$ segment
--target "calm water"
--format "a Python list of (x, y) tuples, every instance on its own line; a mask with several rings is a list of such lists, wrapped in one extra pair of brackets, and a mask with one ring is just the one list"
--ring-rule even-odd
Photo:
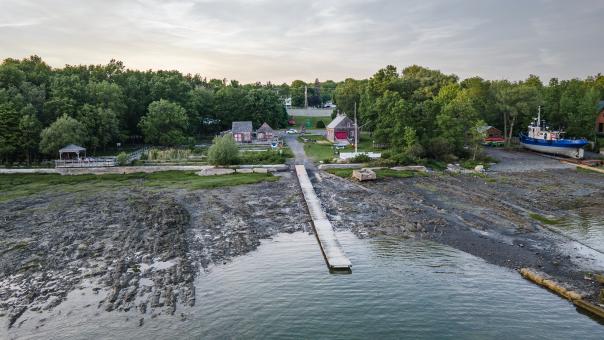
[(604, 339), (604, 326), (577, 312), (571, 304), (521, 278), (516, 272), (491, 265), (476, 257), (433, 243), (394, 239), (360, 240), (349, 233), (337, 233), (354, 266), (352, 275), (329, 275), (314, 236), (300, 233), (290, 235), (284, 234), (264, 243), (258, 250), (224, 265), (215, 267), (200, 275), (196, 283), (198, 297), (196, 306), (184, 311), (189, 315), (186, 322), (162, 316), (139, 327), (135, 321), (141, 316), (125, 321), (124, 314), (99, 313), (95, 306), (82, 308), (79, 295), (73, 294), (62, 307), (62, 312), (36, 331), (26, 324), (10, 335), (35, 335), (42, 338), (178, 338), (193, 339), (226, 338), (341, 338), (480, 339)]
[(592, 207), (576, 211), (572, 217), (565, 219), (561, 224), (553, 226), (554, 227), (562, 232), (603, 253), (604, 253), (604, 216), (602, 216), (602, 207)]

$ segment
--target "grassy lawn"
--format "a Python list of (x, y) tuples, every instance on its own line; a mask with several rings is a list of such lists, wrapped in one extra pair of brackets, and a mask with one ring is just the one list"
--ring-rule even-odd
[(335, 157), (332, 144), (305, 143), (304, 150), (307, 156), (315, 161), (318, 161), (327, 159), (331, 159)]
[(326, 136), (321, 135), (311, 134), (305, 134), (297, 137), (297, 140), (300, 142), (304, 142), (304, 139), (310, 140), (314, 140), (320, 142), (327, 141), (325, 137)]
[(316, 125), (318, 121), (323, 121), (326, 127), (331, 121), (332, 120), (330, 116), (320, 117), (295, 116), (291, 117), (296, 121), (296, 125), (295, 128), (299, 128), (301, 126), (307, 127), (306, 126), (307, 119), (311, 121), (312, 125), (309, 129), (317, 129)]
[[(317, 141), (319, 143), (311, 142), (305, 143), (304, 148), (307, 156), (316, 161), (324, 160), (328, 158), (330, 159), (335, 157), (332, 144), (328, 142), (324, 136), (320, 135), (303, 135), (298, 137), (298, 141), (303, 142), (303, 138)], [(358, 151), (363, 152), (380, 152), (384, 150), (373, 148), (373, 140), (368, 133), (362, 133), (360, 135)], [(354, 152), (354, 148), (351, 144), (338, 151), (342, 152)]]
[(166, 171), (153, 173), (118, 174), (94, 175), (78, 175), (64, 176), (56, 174), (6, 174), (0, 175), (0, 201), (7, 201), (15, 198), (27, 196), (46, 191), (63, 192), (83, 192), (104, 189), (135, 187), (158, 188), (171, 188), (196, 190), (256, 183), (264, 181), (276, 181), (280, 178), (269, 174), (236, 174), (217, 176), (198, 176), (194, 172), (176, 171)]
[[(380, 152), (381, 150), (373, 148), (373, 138), (369, 137), (369, 133), (363, 132), (359, 134), (359, 142), (358, 149), (359, 151), (368, 152)], [(355, 149), (353, 148), (351, 147), (351, 149)]]
[[(407, 171), (399, 171), (388, 169), (379, 169), (375, 170), (377, 178), (406, 178), (422, 176), (426, 176), (427, 175), (421, 172)], [(343, 178), (350, 178), (352, 175), (353, 169), (329, 169), (325, 171)]]

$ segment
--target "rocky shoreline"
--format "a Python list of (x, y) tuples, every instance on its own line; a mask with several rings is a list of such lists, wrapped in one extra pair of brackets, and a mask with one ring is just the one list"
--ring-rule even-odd
[(531, 214), (560, 218), (574, 215), (576, 210), (599, 205), (604, 194), (604, 182), (600, 174), (580, 172), (568, 170), (536, 171), (519, 174), (497, 173), (486, 176), (442, 174), (402, 179), (386, 179), (359, 184), (331, 175), (321, 177), (320, 195), (336, 228), (350, 229), (359, 237), (374, 237), (380, 235), (395, 235), (434, 240), (482, 258), (491, 263), (516, 270), (523, 267), (534, 268), (550, 276), (564, 285), (583, 294), (590, 302), (599, 303), (600, 284), (590, 277), (591, 273), (604, 270), (604, 264), (596, 259), (593, 253), (586, 252), (583, 246), (558, 233), (553, 232), (543, 224), (533, 218)]
[[(195, 273), (212, 264), (221, 264), (233, 257), (249, 252), (259, 246), (261, 240), (282, 232), (301, 231), (308, 222), (297, 187), (289, 174), (283, 174), (284, 179), (277, 182), (201, 191), (169, 190), (156, 192), (140, 190), (113, 190), (91, 193), (63, 194), (47, 193), (0, 203), (3, 218), (0, 222), (0, 314), (6, 317), (9, 328), (24, 322), (28, 314), (49, 311), (64, 301), (68, 293), (91, 283), (92, 291), (98, 295), (99, 310), (121, 312), (136, 311), (140, 313), (140, 324), (148, 317), (178, 314), (179, 306), (190, 306), (196, 303), (194, 283)], [(179, 314), (180, 319), (186, 318), (186, 314)]]
[[(256, 249), (261, 241), (282, 232), (310, 231), (310, 222), (297, 181), (291, 172), (286, 172), (275, 182), (197, 191), (177, 190), (109, 189), (98, 192), (56, 193), (48, 192), (0, 203), (0, 314), (6, 318), (8, 327), (18, 327), (34, 315), (51, 311), (65, 300), (68, 294), (79, 289), (92, 288), (100, 312), (127, 313), (129, 318), (136, 317), (139, 325), (160, 315), (171, 315), (182, 320), (187, 319), (186, 308), (197, 303), (194, 280), (199, 271)], [(486, 176), (442, 174), (401, 179), (385, 179), (359, 184), (322, 172), (311, 174), (318, 195), (335, 229), (350, 230), (361, 239), (388, 235), (433, 240), (459, 249), (498, 265), (513, 269), (529, 267), (537, 269), (584, 295), (592, 302), (597, 302), (599, 286), (585, 275), (589, 272), (603, 270), (593, 257), (573, 248), (572, 242), (548, 229), (531, 217), (530, 212), (557, 219), (585, 207), (597, 206), (604, 195), (604, 182), (601, 175), (567, 170), (531, 171), (521, 174), (496, 173)]]

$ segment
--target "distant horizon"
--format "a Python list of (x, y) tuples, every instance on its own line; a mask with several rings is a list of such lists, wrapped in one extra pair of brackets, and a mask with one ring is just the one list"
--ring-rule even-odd
[(67, 64), (104, 64), (113, 58), (136, 70), (176, 70), (218, 79), (234, 79), (243, 83), (268, 82), (279, 84), (299, 79), (308, 82), (315, 79), (341, 81), (347, 78), (366, 79), (388, 64), (400, 68), (415, 64), (466, 78), (476, 76), (492, 80), (522, 80), (533, 74), (546, 81), (554, 77), (560, 79), (586, 78), (604, 72), (604, 46), (601, 42), (601, 19), (604, 15), (604, 1), (586, 0), (579, 3), (553, 0), (513, 1), (426, 0), (422, 2), (385, 0), (311, 0), (304, 2), (289, 0), (185, 0), (87, 1), (63, 0), (48, 2), (29, 0), (0, 0), (0, 45), (5, 56), (18, 59), (35, 54), (57, 69)]

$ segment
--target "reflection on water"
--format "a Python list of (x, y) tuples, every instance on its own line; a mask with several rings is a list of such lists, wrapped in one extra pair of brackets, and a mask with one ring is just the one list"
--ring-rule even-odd
[(35, 331), (27, 325), (13, 331), (12, 335), (35, 335), (39, 337), (84, 338), (98, 337), (103, 338), (327, 338), (494, 339), (539, 339), (602, 339), (603, 328), (591, 319), (578, 313), (570, 303), (522, 279), (516, 272), (491, 265), (475, 257), (438, 244), (389, 238), (360, 241), (350, 233), (337, 233), (341, 243), (353, 264), (352, 275), (329, 275), (314, 236), (302, 233), (284, 234), (264, 243), (258, 250), (224, 265), (214, 267), (199, 276), (196, 282), (197, 304), (189, 309), (180, 309), (188, 316), (184, 322), (176, 316), (160, 316), (152, 320), (146, 314), (144, 326), (138, 327), (139, 315), (126, 322), (124, 314), (99, 312), (95, 306), (79, 309), (70, 316), (60, 315)]
[(603, 253), (604, 253), (604, 212), (601, 207), (590, 207), (575, 211), (575, 216), (570, 217), (565, 219), (561, 224), (553, 226), (555, 228), (577, 240)]

